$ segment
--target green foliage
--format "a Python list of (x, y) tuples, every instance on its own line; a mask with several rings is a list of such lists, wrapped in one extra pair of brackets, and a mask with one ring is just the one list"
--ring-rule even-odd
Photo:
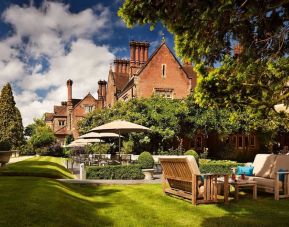
[(142, 152), (139, 156), (137, 161), (138, 165), (139, 163), (141, 167), (143, 169), (152, 169), (154, 166), (154, 160), (152, 156), (149, 152)]
[(212, 173), (231, 174), (232, 172), (232, 168), (242, 164), (228, 160), (216, 160), (204, 159), (200, 159), (200, 172), (203, 173)]
[(118, 165), (114, 166), (95, 166), (87, 167), (86, 172), (87, 170), (87, 179), (141, 179), (145, 178), (141, 170), (141, 166), (139, 165)]
[(66, 136), (64, 142), (65, 145), (68, 145), (69, 144), (74, 140), (73, 135), (70, 134)]
[(11, 146), (9, 142), (7, 141), (0, 141), (0, 151), (9, 151), (11, 148)]
[(186, 155), (190, 155), (194, 157), (198, 165), (199, 165), (199, 156), (197, 152), (194, 150), (192, 149), (187, 151), (183, 154)]
[(90, 154), (88, 153), (103, 154), (107, 154), (110, 148), (110, 145), (106, 143), (93, 143), (95, 144), (87, 145), (84, 147), (85, 153)]
[(129, 154), (132, 153), (134, 144), (133, 141), (129, 140), (130, 141), (123, 141), (123, 147), (121, 148), (121, 152), (125, 154)]
[(27, 143), (21, 146), (20, 149), (20, 155), (33, 155), (37, 152), (34, 151), (33, 145), (29, 142), (27, 142)]
[(202, 106), (210, 106), (216, 108), (229, 108), (234, 111), (232, 115), (232, 120), (241, 121), (244, 119), (251, 124), (243, 124), (245, 128), (249, 126), (249, 130), (255, 130), (264, 125), (273, 130), (281, 126), (289, 128), (288, 116), (283, 113), (278, 113), (275, 109), (275, 105), (283, 103), (288, 106), (289, 102), (289, 96), (287, 84), (289, 77), (289, 61), (288, 57), (275, 60), (248, 60), (246, 65), (239, 64), (233, 57), (227, 57), (219, 68), (212, 70), (200, 70), (199, 82), (195, 93), (196, 101)]
[(122, 6), (119, 10), (118, 15), (123, 19), (127, 26), (131, 27), (137, 24), (143, 25), (150, 24), (152, 28), (160, 21), (169, 31), (175, 35), (175, 44), (177, 52), (180, 57), (198, 62), (202, 61), (210, 65), (223, 60), (226, 54), (231, 52), (236, 41), (241, 44), (244, 58), (250, 57), (256, 59), (283, 56), (288, 52), (288, 43), (289, 37), (285, 34), (288, 34), (289, 8), (286, 1), (260, 1), (256, 0), (246, 1), (214, 1), (212, 2), (199, 0), (189, 1), (177, 1), (172, 0), (160, 1), (148, 1), (142, 0), (138, 1), (130, 0), (125, 0)]
[(237, 111), (232, 108), (211, 108), (203, 107), (196, 103), (194, 96), (192, 95), (183, 100), (171, 100), (157, 96), (145, 99), (143, 98), (132, 99), (127, 102), (119, 102), (111, 108), (95, 111), (87, 115), (78, 125), (81, 133), (87, 132), (92, 128), (116, 119), (123, 119), (146, 126), (152, 130), (148, 133), (132, 133), (125, 139), (133, 141), (133, 153), (139, 154), (140, 151), (147, 150), (154, 154), (174, 154), (179, 155), (183, 154), (183, 149), (180, 145), (181, 138), (191, 138), (197, 133), (202, 133), (206, 135), (210, 133), (217, 133), (223, 141), (230, 135), (234, 133), (245, 132), (251, 132), (260, 131), (260, 133), (268, 133), (271, 135), (265, 143), (269, 143), (273, 141), (274, 137), (273, 133), (280, 125), (274, 117), (269, 121), (255, 119), (255, 115), (251, 115), (245, 111)]
[(21, 114), (17, 107), (13, 96), (12, 89), (9, 83), (2, 88), (2, 89), (0, 97), (0, 139), (1, 141), (5, 141), (9, 143), (13, 149), (15, 149), (21, 146), (24, 142), (24, 137), (23, 132), (24, 130), (22, 122)]
[(36, 126), (35, 132), (31, 137), (29, 141), (30, 141), (34, 148), (42, 148), (47, 147), (53, 144), (54, 144), (55, 140), (56, 139), (52, 130), (47, 126), (38, 126), (37, 128)]

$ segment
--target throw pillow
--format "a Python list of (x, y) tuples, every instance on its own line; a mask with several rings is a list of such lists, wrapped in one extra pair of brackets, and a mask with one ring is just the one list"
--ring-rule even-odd
[[(279, 176), (279, 181), (280, 181), (284, 182), (285, 176), (285, 174), (284, 173), (280, 173)], [(287, 170), (281, 169), (279, 169), (278, 172), (287, 172)]]
[(237, 175), (245, 174), (247, 176), (253, 176), (253, 171), (254, 167), (252, 166), (238, 166), (237, 169)]

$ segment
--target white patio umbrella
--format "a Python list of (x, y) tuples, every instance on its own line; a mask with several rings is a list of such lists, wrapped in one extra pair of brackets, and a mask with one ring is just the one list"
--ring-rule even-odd
[(79, 137), (80, 138), (87, 139), (102, 138), (114, 138), (119, 137), (119, 135), (115, 133), (100, 133), (94, 132), (91, 132), (87, 133)]
[(83, 146), (93, 143), (98, 143), (103, 141), (99, 139), (94, 138), (96, 139), (87, 139), (79, 138), (72, 142), (68, 145), (65, 147), (72, 147)]
[(94, 128), (89, 131), (92, 132), (104, 132), (117, 133), (119, 138), (119, 151), (120, 153), (121, 135), (121, 134), (125, 133), (136, 132), (143, 132), (150, 131), (150, 129), (144, 126), (126, 121), (122, 120), (116, 120), (111, 122)]

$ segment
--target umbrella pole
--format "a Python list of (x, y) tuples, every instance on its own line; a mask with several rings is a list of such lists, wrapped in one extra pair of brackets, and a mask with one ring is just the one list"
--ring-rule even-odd
[(121, 161), (120, 153), (121, 147), (120, 148), (121, 144), (120, 131), (120, 129), (118, 135), (119, 133), (119, 161)]

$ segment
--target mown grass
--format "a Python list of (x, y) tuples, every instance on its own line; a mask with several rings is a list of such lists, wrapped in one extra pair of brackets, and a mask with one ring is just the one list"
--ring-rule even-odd
[(38, 156), (40, 157), (35, 157), (21, 161), (16, 163), (10, 164), (2, 168), (0, 168), (0, 176), (34, 176), (52, 178), (73, 178), (73, 176), (63, 165), (63, 159), (54, 157), (42, 156)]
[[(215, 204), (194, 206), (190, 203), (179, 199), (163, 195), (160, 184), (150, 185), (129, 185), (101, 186), (83, 185), (63, 183), (51, 178), (19, 176), (0, 176), (0, 226), (97, 226), (219, 226), (288, 226), (289, 220), (289, 200), (285, 200), (275, 201), (272, 194), (264, 194), (258, 193), (258, 200), (252, 200), (251, 190), (241, 194), (239, 202), (232, 199), (228, 205), (220, 204)], [(35, 159), (26, 160), (25, 167), (29, 169), (29, 162), (35, 166), (43, 166), (35, 169), (46, 168), (45, 165), (35, 163)], [(56, 169), (47, 166), (48, 171), (59, 171), (62, 175), (62, 168)], [(14, 168), (18, 165), (23, 167), (23, 163), (17, 163)]]

